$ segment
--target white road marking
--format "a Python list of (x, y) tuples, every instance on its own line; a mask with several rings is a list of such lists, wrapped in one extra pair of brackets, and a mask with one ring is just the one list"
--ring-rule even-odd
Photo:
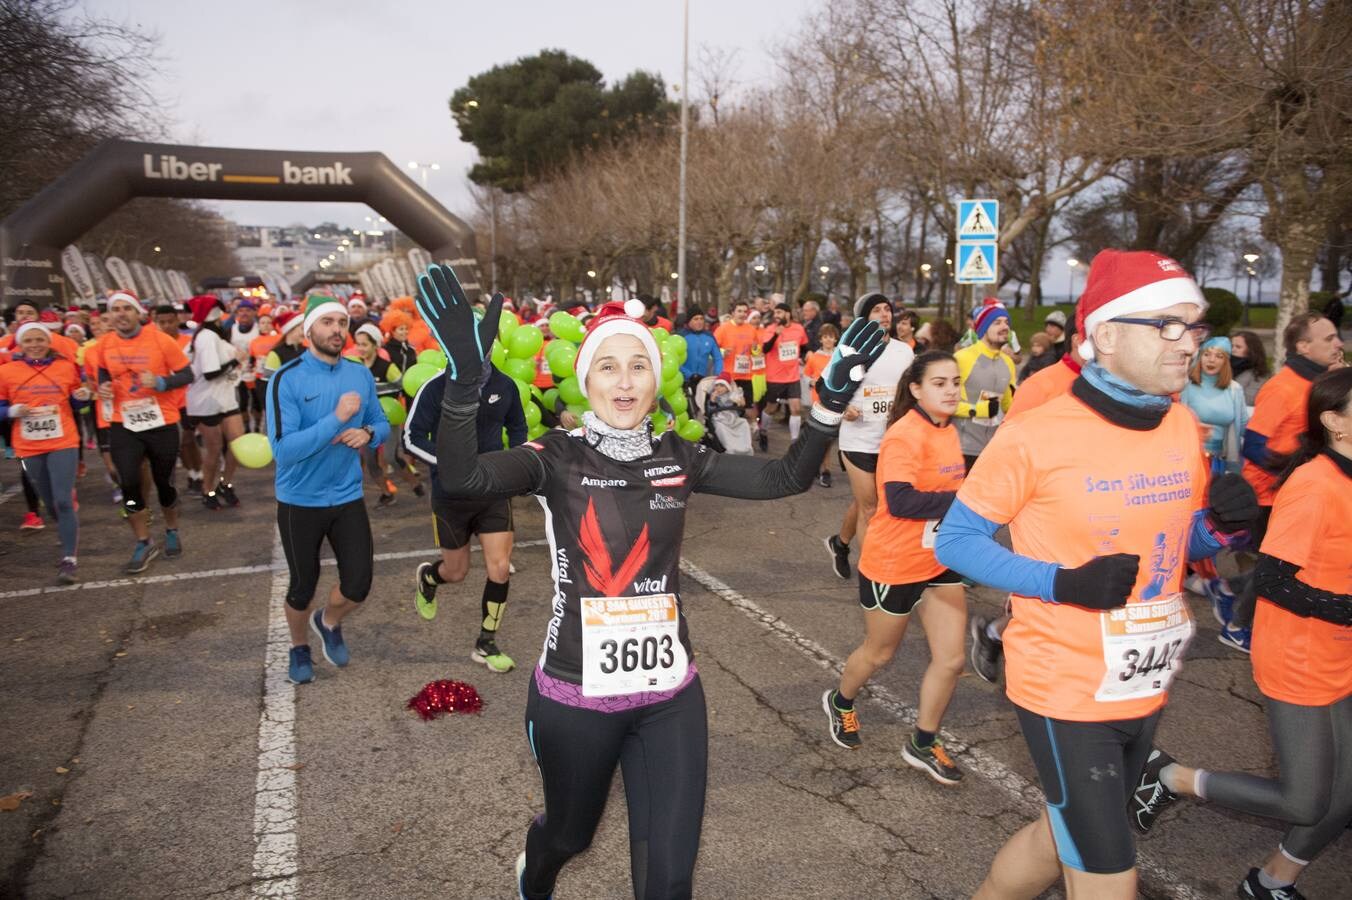
[[(146, 584), (170, 583), (178, 581), (253, 575), (269, 572), (287, 572), (287, 566), (284, 558), (274, 558), (273, 563), (256, 565), (173, 573), (78, 583), (74, 585), (57, 585), (0, 592), (0, 600), (85, 590), (97, 590)], [(436, 548), (403, 551), (375, 554), (373, 558), (376, 562), (422, 557), (439, 552)], [(513, 548), (520, 549), (547, 545), (545, 540), (516, 541)], [(333, 558), (321, 559), (321, 565), (328, 566), (336, 565)], [(472, 551), (479, 552), (479, 545), (472, 545)]]
[(258, 740), (259, 755), (254, 818), (255, 848), (251, 897), (256, 898), (295, 898), (298, 894), (299, 884), (298, 805), (295, 763), (295, 689), (288, 679), (289, 654), (291, 643), (285, 612), (285, 598), (289, 580), (280, 533), (274, 531), (273, 568), (281, 567), (273, 576), (269, 604), (268, 632), (265, 659), (264, 693)]
[[(699, 566), (683, 558), (680, 564), (682, 570), (709, 591), (762, 627), (796, 648), (805, 656), (827, 671), (839, 675), (844, 664), (827, 650)], [(957, 735), (945, 729), (939, 732), (946, 748), (965, 757), (971, 771), (998, 786), (1031, 815), (1040, 814), (1043, 798), (1041, 790), (999, 760), (979, 748), (969, 746)], [(1204, 900), (1205, 895), (1188, 885), (1175, 880), (1169, 871), (1148, 857), (1144, 851), (1138, 849), (1137, 868), (1156, 885), (1178, 900)], [(870, 684), (867, 689), (870, 700), (906, 724), (914, 724), (917, 712), (884, 686)]]

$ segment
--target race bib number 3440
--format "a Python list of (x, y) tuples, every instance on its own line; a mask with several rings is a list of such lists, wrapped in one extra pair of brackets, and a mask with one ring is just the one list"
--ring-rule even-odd
[(616, 696), (647, 691), (666, 691), (678, 687), (685, 679), (689, 661), (679, 638), (679, 611), (675, 594), (661, 594), (633, 597), (609, 598), (581, 598), (583, 658), (583, 694), (590, 697)]
[(1135, 603), (1100, 614), (1106, 672), (1094, 699), (1101, 701), (1115, 701), (1150, 697), (1167, 691), (1171, 682), (1181, 667), (1182, 658), (1195, 629), (1191, 616), (1181, 593), (1152, 602)]

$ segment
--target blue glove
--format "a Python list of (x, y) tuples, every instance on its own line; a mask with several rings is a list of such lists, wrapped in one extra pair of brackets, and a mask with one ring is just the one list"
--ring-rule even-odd
[(498, 330), (504, 298), (501, 293), (494, 294), (482, 319), (476, 323), (473, 308), (451, 267), (434, 263), (418, 279), (419, 295), (416, 299), (417, 308), (447, 357), (447, 376), (458, 385), (478, 385)]
[(827, 425), (838, 425), (844, 411), (860, 385), (866, 371), (882, 354), (886, 345), (883, 332), (879, 325), (871, 320), (855, 319), (843, 333), (831, 358), (817, 382), (818, 403), (813, 409), (813, 417)]

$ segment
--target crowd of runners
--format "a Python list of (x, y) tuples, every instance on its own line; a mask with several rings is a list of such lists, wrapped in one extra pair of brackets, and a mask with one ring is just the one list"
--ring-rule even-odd
[[(500, 674), (517, 664), (497, 643), (513, 572), (513, 497), (534, 495), (544, 512), (554, 596), (526, 701), (526, 737), (543, 779), (544, 808), (527, 829), (515, 876), (521, 898), (548, 898), (561, 868), (591, 843), (617, 766), (627, 795), (634, 894), (647, 900), (692, 896), (709, 758), (705, 703), (680, 590), (680, 550), (688, 503), (696, 492), (763, 501), (811, 490), (846, 491), (850, 502), (841, 522), (822, 522), (825, 567), (858, 585), (860, 637), (836, 684), (823, 685), (824, 739), (851, 751), (865, 744), (860, 704), (872, 676), (895, 657), (915, 613), (929, 645), (915, 728), (897, 750), (902, 762), (946, 786), (963, 781), (961, 761), (939, 737), (966, 665), (987, 682), (1003, 681), (1047, 799), (1041, 816), (1013, 835), (992, 862), (978, 898), (1034, 898), (1063, 878), (1069, 897), (1128, 898), (1137, 895), (1136, 842), (1180, 796), (1284, 822), (1282, 841), (1239, 882), (1239, 896), (1293, 900), (1299, 875), (1352, 821), (1352, 376), (1335, 323), (1316, 313), (1296, 315), (1279, 337), (1285, 364), (1275, 368), (1259, 334), (1210, 335), (1203, 293), (1177, 262), (1152, 252), (1103, 250), (1093, 261), (1073, 315), (1051, 312), (1023, 350), (1005, 307), (992, 297), (971, 309), (965, 334), (872, 292), (845, 308), (808, 302), (796, 310), (777, 296), (675, 317), (652, 297), (598, 305), (470, 299), (448, 266), (430, 266), (415, 297), (368, 305), (365, 297), (314, 294), (293, 305), (266, 298), (199, 296), (185, 305), (151, 305), (118, 290), (97, 311), (18, 304), (0, 345), (0, 405), (8, 452), (21, 460), (26, 531), (56, 526), (56, 579), (78, 581), (79, 515), (105, 508), (95, 467), (133, 537), (126, 575), (197, 549), (209, 536), (180, 535), (181, 502), (229, 516), (238, 465), (274, 464), (277, 525), (289, 570), (290, 680), (314, 680), (312, 647), (336, 668), (350, 662), (342, 624), (371, 594), (374, 551), (365, 485), (385, 507), (407, 492), (430, 503), (439, 554), (410, 571), (410, 607), (434, 619), (441, 587), (468, 579), (470, 541), (477, 536), (486, 568), (471, 658)], [(1185, 589), (1209, 603), (1227, 647), (1248, 654), (1267, 708), (1280, 775), (1273, 779), (1193, 767), (1154, 743), (1155, 731), (1195, 630)], [(545, 339), (529, 359), (499, 357), (502, 327), (535, 326)], [(1004, 616), (970, 617), (965, 590), (976, 584), (1008, 595)], [(337, 558), (338, 579), (318, 603), (322, 544)], [(413, 382), (427, 363), (442, 371)]]

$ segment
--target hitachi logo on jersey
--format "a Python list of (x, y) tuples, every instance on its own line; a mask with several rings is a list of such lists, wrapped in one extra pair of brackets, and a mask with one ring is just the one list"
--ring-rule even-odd
[(610, 488), (611, 487), (624, 487), (629, 483), (623, 479), (614, 479), (592, 478), (584, 476), (581, 479), (581, 485), (585, 487)]
[(188, 162), (181, 161), (174, 155), (162, 155), (157, 162), (153, 154), (143, 154), (143, 171), (146, 178), (186, 181), (215, 181), (223, 165), (218, 163)]
[(661, 578), (647, 578), (633, 582), (633, 589), (636, 595), (666, 593), (667, 576), (663, 575)]
[(669, 465), (665, 466), (660, 466), (643, 470), (643, 474), (645, 478), (650, 478), (676, 472), (680, 472), (682, 467), (679, 465)]
[(333, 166), (296, 166), (287, 161), (283, 161), (283, 181), (288, 184), (315, 184), (352, 185), (351, 168), (336, 161)]

